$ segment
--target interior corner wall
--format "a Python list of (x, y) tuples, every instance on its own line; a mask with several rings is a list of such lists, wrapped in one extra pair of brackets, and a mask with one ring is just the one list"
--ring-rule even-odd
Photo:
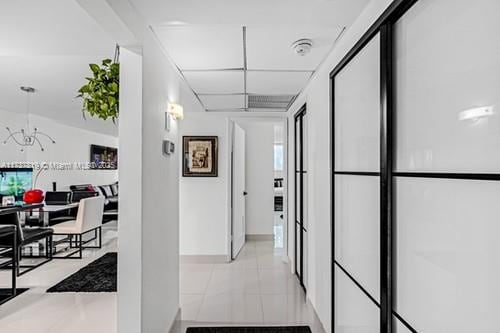
[[(142, 281), (142, 332), (166, 332), (173, 324), (179, 309), (179, 162), (181, 154), (178, 121), (172, 120), (170, 131), (165, 130), (165, 114), (169, 100), (183, 105), (186, 111), (201, 111), (201, 105), (182, 79), (176, 68), (169, 60), (153, 33), (148, 28), (144, 34), (142, 59), (143, 63), (142, 89), (143, 93), (142, 112), (142, 156), (136, 157), (142, 159)], [(175, 152), (169, 156), (162, 153), (162, 143), (166, 138), (175, 144)], [(122, 136), (130, 135), (134, 137), (139, 133), (121, 133)]]
[(122, 46), (120, 53), (120, 113), (119, 122), (121, 137), (119, 143), (119, 166), (120, 190), (119, 201), (120, 213), (118, 227), (118, 283), (117, 304), (118, 332), (129, 333), (141, 332), (142, 312), (142, 272), (140, 268), (142, 264), (142, 172), (143, 165), (141, 158), (142, 152), (142, 56), (134, 53)]
[[(307, 187), (308, 195), (308, 215), (309, 227), (308, 234), (309, 238), (308, 265), (308, 296), (322, 323), (327, 332), (331, 332), (332, 314), (331, 283), (332, 279), (331, 270), (331, 197), (330, 180), (331, 175), (330, 118), (330, 87), (329, 74), (333, 69), (390, 4), (394, 0), (371, 0), (361, 14), (347, 30), (320, 67), (316, 71), (310, 83), (291, 106), (289, 116), (291, 132), (289, 136), (288, 158), (289, 162), (289, 192), (292, 199), (295, 186), (293, 174), (294, 156), (294, 137), (293, 133), (294, 115), (307, 102), (307, 114), (309, 131), (306, 138), (308, 147), (308, 175), (309, 183)], [(293, 231), (289, 233), (289, 252), (293, 257), (294, 239)], [(290, 230), (294, 230), (294, 215), (289, 213), (288, 224)], [(289, 211), (294, 212), (294, 204), (293, 199), (289, 202)]]
[[(228, 246), (229, 228), (228, 205), (230, 198), (228, 187), (230, 183), (229, 173), (229, 163), (228, 159), (230, 138), (228, 118), (217, 114), (204, 112), (186, 112), (185, 116), (180, 125), (181, 136), (218, 136), (218, 177), (182, 177), (182, 169), (180, 183), (180, 255), (205, 255), (230, 256), (230, 250)], [(177, 149), (182, 152), (182, 141)], [(180, 168), (182, 168), (182, 161), (180, 161)]]
[(245, 130), (246, 136), (246, 189), (248, 193), (246, 200), (246, 235), (273, 235), (274, 215), (274, 124), (267, 122), (247, 122), (237, 122)]
[[(19, 146), (11, 142), (0, 147), (0, 165), (4, 162), (67, 163), (88, 163), (90, 158), (90, 144), (114, 147), (118, 147), (118, 138), (116, 137), (66, 125), (38, 115), (30, 114), (29, 117), (31, 126), (36, 127), (54, 138), (57, 144), (53, 144), (48, 141), (44, 141), (45, 151), (41, 151), (37, 146), (27, 148), (24, 153), (20, 152)], [(109, 184), (118, 181), (118, 170), (58, 170), (50, 168), (40, 173), (36, 187), (46, 190), (52, 190), (52, 182), (56, 182), (59, 190), (68, 190), (71, 184), (85, 184), (89, 183), (94, 185)], [(2, 123), (14, 129), (25, 127), (26, 115), (0, 109), (0, 119), (4, 120)], [(4, 140), (7, 135), (7, 131), (4, 133), (0, 132), (0, 139)], [(34, 169), (34, 176), (38, 172)]]

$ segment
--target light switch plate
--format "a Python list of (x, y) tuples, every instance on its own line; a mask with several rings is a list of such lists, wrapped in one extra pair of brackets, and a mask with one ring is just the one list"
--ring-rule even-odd
[(168, 140), (164, 140), (163, 143), (163, 153), (166, 155), (170, 155), (174, 153), (175, 151), (175, 145), (172, 141)]

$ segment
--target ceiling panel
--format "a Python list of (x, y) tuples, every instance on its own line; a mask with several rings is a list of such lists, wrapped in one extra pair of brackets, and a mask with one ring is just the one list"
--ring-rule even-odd
[(188, 83), (196, 93), (209, 93), (216, 94), (239, 93), (244, 93), (244, 75), (243, 71), (198, 71), (196, 72), (185, 72), (183, 73)]
[(0, 55), (99, 55), (103, 55), (113, 58), (115, 42), (76, 1), (54, 0), (37, 1), (33, 0), (17, 0), (15, 1), (1, 1), (0, 12)]
[(309, 72), (247, 72), (247, 92), (255, 94), (281, 94), (288, 95), (286, 94), (294, 95), (298, 94), (306, 85), (311, 75)]
[(206, 109), (213, 110), (238, 109), (245, 108), (245, 95), (201, 95), (199, 97), (203, 104)]
[[(273, 26), (251, 26), (247, 27), (247, 49), (248, 69), (276, 69), (315, 70), (331, 49), (335, 40), (341, 32), (343, 28), (335, 27), (316, 27), (296, 25), (277, 25)], [(299, 56), (294, 53), (291, 46), (297, 40), (306, 38), (312, 39), (313, 45), (310, 53), (304, 56)]]
[(244, 64), (243, 49), (243, 36), (242, 27), (234, 25), (224, 26), (202, 25), (168, 25), (166, 26), (161, 26), (155, 29), (158, 37), (172, 59), (181, 70), (190, 69), (210, 69), (233, 68), (242, 68)]

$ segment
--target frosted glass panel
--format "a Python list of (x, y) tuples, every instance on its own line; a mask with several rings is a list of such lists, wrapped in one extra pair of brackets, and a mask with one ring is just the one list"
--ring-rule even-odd
[(308, 174), (304, 172), (303, 177), (303, 189), (304, 187), (303, 196), (303, 217), (301, 222), (302, 222), (305, 229), (308, 230), (308, 195), (309, 191), (308, 186)]
[(295, 182), (296, 190), (296, 221), (302, 222), (300, 220), (301, 215), (301, 211), (302, 207), (300, 203), (300, 195), (302, 190), (300, 181), (301, 175), (300, 173), (296, 173), (296, 184)]
[(300, 275), (301, 269), (301, 263), (300, 256), (302, 245), (300, 238), (301, 230), (300, 224), (296, 223), (295, 225), (296, 239), (296, 256), (297, 254), (296, 263), (296, 273), (297, 271)]
[(379, 177), (335, 175), (335, 204), (334, 208), (335, 224), (335, 260), (339, 262), (375, 299), (379, 300), (380, 245), (379, 198)]
[(303, 159), (303, 170), (306, 171), (308, 170), (308, 118), (307, 113), (302, 117), (303, 135), (303, 147), (300, 148), (303, 150), (304, 161)]
[(396, 324), (396, 333), (412, 333), (403, 323), (396, 318), (394, 318), (394, 320)]
[(380, 38), (378, 34), (373, 39), (342, 71), (337, 74), (334, 81), (335, 125), (335, 171), (379, 171), (380, 101)]
[(335, 333), (379, 333), (379, 309), (338, 267), (335, 267), (335, 289), (334, 293), (335, 297)]
[(396, 61), (397, 159), (398, 171), (500, 172), (500, 37), (500, 0), (435, 0), (417, 2), (415, 6), (399, 20), (395, 28)]
[(397, 312), (412, 326), (419, 332), (434, 333), (450, 332), (457, 333), (484, 332), (498, 332), (500, 327), (500, 224), (500, 182), (490, 181), (420, 179), (414, 178), (397, 178)]

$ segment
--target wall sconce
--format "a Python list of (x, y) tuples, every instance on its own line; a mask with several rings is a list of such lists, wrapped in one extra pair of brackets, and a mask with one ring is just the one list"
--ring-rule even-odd
[(479, 119), (491, 116), (494, 114), (494, 106), (484, 106), (486, 107), (481, 107), (469, 109), (461, 112), (459, 114), (459, 120), (462, 121), (467, 120), (471, 120), (476, 123)]
[(182, 120), (184, 117), (183, 108), (181, 105), (174, 103), (170, 103), (169, 101), (168, 106), (168, 110), (167, 112), (173, 116), (175, 120)]

